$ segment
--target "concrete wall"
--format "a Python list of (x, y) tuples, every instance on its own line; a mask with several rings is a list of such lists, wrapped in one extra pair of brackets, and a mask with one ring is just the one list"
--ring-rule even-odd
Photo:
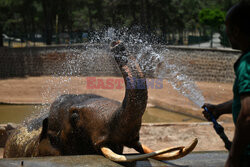
[(197, 81), (203, 81), (224, 82), (233, 82), (235, 77), (233, 66), (235, 62), (238, 58), (240, 56), (240, 52), (231, 50), (206, 49), (181, 48), (178, 48), (174, 47), (169, 49), (172, 51), (174, 55), (178, 55), (178, 58), (182, 65), (185, 67), (183, 72)]
[[(0, 78), (19, 77), (31, 76), (50, 75), (111, 75), (115, 75), (119, 74), (116, 65), (114, 61), (111, 57), (107, 56), (104, 46), (94, 45), (85, 46), (75, 45), (77, 46), (66, 47), (68, 46), (44, 47), (16, 48), (0, 48)], [(99, 48), (99, 53), (91, 53), (89, 56), (86, 51), (86, 47), (93, 48)], [(110, 66), (110, 62), (112, 63)]]
[[(94, 75), (100, 76), (101, 75), (120, 75), (118, 68), (112, 57), (107, 54), (107, 46), (95, 45), (76, 45), (68, 47), (67, 46), (43, 47), (17, 48), (0, 48), (0, 78), (34, 76), (47, 75), (81, 75), (85, 76)], [(194, 80), (201, 81), (228, 82), (232, 82), (234, 78), (233, 65), (240, 53), (236, 51), (228, 50), (204, 49), (196, 49), (179, 47), (161, 46), (157, 46), (159, 49), (168, 48), (171, 55), (178, 61), (178, 65), (185, 67), (182, 72), (193, 78)], [(152, 74), (148, 74), (148, 76), (152, 76)]]

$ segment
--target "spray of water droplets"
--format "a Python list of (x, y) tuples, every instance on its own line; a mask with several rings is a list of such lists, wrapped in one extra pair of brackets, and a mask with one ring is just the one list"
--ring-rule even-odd
[(72, 90), (72, 77), (95, 75), (96, 74), (100, 75), (102, 71), (109, 72), (112, 76), (115, 64), (111, 57), (105, 64), (102, 60), (106, 59), (108, 54), (108, 47), (110, 42), (114, 40), (122, 40), (130, 53), (135, 55), (137, 60), (147, 77), (151, 77), (165, 79), (180, 93), (186, 97), (199, 107), (201, 107), (204, 102), (204, 98), (192, 79), (184, 73), (185, 67), (180, 62), (178, 55), (171, 52), (171, 50), (166, 49), (166, 46), (156, 45), (155, 39), (153, 35), (146, 35), (140, 32), (137, 26), (136, 31), (125, 28), (122, 29), (108, 28), (100, 32), (93, 34), (89, 43), (85, 46), (81, 48), (70, 48), (60, 51), (68, 54), (63, 62), (57, 69), (52, 78), (49, 79), (45, 82), (42, 95), (43, 99), (43, 106), (38, 106), (34, 114), (36, 118), (39, 115), (47, 115), (49, 110), (49, 104), (57, 97), (63, 94), (69, 94)]
[[(41, 124), (42, 119), (48, 116), (50, 105), (55, 99), (61, 95), (66, 94), (74, 93), (79, 94), (80, 90), (79, 91), (80, 87), (74, 87), (74, 83), (73, 80), (76, 80), (81, 83), (85, 83), (85, 80), (79, 76), (85, 76), (94, 75), (103, 71), (110, 71), (114, 70), (106, 66), (101, 66), (101, 60), (99, 63), (95, 63), (99, 59), (106, 56), (105, 52), (107, 51), (101, 47), (97, 48), (91, 44), (89, 46), (77, 47), (70, 47), (64, 50), (57, 50), (56, 53), (63, 53), (60, 55), (64, 55), (66, 53), (65, 57), (57, 63), (53, 64), (55, 68), (51, 69), (52, 76), (44, 81), (42, 89), (42, 105), (37, 105), (34, 110), (30, 117), (26, 118), (23, 123), (29, 127), (27, 128), (34, 129), (36, 125)], [(35, 118), (40, 118), (39, 120)]]
[(189, 76), (184, 73), (186, 70), (184, 65), (179, 61), (182, 61), (178, 59), (178, 55), (176, 55), (170, 51), (166, 49), (158, 49), (157, 52), (151, 47), (153, 46), (145, 46), (138, 55), (138, 60), (142, 64), (142, 68), (145, 72), (149, 72), (153, 74), (155, 78), (165, 79), (171, 84), (173, 88), (179, 92), (181, 94), (186, 97), (199, 107), (201, 107), (204, 103), (204, 98), (201, 92), (194, 82)]
[[(151, 74), (147, 77), (153, 77), (162, 79), (166, 79), (173, 87), (176, 90), (181, 94), (186, 97), (199, 107), (201, 107), (204, 103), (204, 98), (201, 92), (193, 80), (189, 76), (185, 74), (186, 68), (181, 62), (177, 54), (165, 48), (165, 46), (156, 45), (154, 39), (153, 35), (148, 35), (144, 36), (143, 34), (139, 33), (132, 33), (128, 31), (128, 29), (117, 30), (113, 28), (109, 28), (106, 32), (104, 36), (104, 41), (110, 41), (119, 39), (123, 41), (131, 53), (136, 53), (137, 60), (140, 64), (142, 69), (146, 74)], [(97, 38), (100, 39), (100, 37)]]
[(158, 75), (159, 79), (160, 78), (168, 79), (167, 80), (173, 87), (175, 89), (180, 93), (186, 97), (199, 107), (201, 107), (204, 103), (204, 98), (201, 92), (194, 82), (189, 76), (184, 73), (186, 67), (184, 66), (180, 63), (178, 63), (178, 55), (174, 55), (170, 52), (169, 52), (164, 56), (166, 57), (161, 57), (163, 62), (164, 62), (162, 66), (160, 68)]

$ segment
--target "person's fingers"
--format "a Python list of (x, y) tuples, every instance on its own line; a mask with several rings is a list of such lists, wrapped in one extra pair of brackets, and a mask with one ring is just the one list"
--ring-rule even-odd
[(207, 107), (208, 104), (206, 103), (205, 102), (201, 108), (203, 108)]
[(205, 118), (210, 121), (211, 119), (211, 118), (208, 112), (206, 111), (204, 111), (202, 112)]
[(208, 109), (214, 108), (212, 107), (214, 106), (208, 103), (204, 103), (206, 104), (203, 104), (202, 108), (206, 108), (205, 107)]
[(203, 108), (207, 107), (206, 108), (211, 112), (214, 112), (216, 110), (216, 106), (212, 104), (205, 103), (202, 107)]
[[(210, 113), (211, 111), (211, 113), (215, 119), (219, 119), (217, 118), (219, 117), (217, 111), (216, 110), (216, 106), (212, 104), (206, 103), (204, 104), (203, 104), (202, 108), (206, 108), (205, 107), (207, 108)], [(202, 111), (204, 112), (202, 112), (205, 118), (209, 121), (213, 120), (212, 119), (210, 114), (205, 110)]]

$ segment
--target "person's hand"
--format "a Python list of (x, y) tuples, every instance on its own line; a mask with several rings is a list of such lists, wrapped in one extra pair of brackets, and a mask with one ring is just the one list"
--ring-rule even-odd
[[(206, 103), (201, 107), (203, 108), (207, 107), (207, 108), (212, 114), (216, 120), (220, 117), (221, 114), (220, 113), (218, 110), (217, 105), (215, 105)], [(205, 118), (209, 121), (211, 121), (211, 119), (210, 114), (206, 111), (205, 110), (202, 112)]]

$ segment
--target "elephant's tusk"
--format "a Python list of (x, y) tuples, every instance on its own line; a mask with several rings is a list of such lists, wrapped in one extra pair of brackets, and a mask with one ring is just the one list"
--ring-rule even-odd
[[(196, 146), (198, 142), (198, 140), (196, 137), (191, 144), (187, 147), (183, 147), (183, 149), (181, 150), (176, 151), (160, 155), (159, 155), (152, 157), (153, 159), (160, 160), (173, 160), (181, 158), (185, 156), (191, 152), (193, 151), (193, 150)], [(146, 146), (142, 144), (138, 143), (142, 149), (143, 149), (144, 153), (148, 153), (155, 152)]]
[(105, 157), (113, 161), (118, 162), (130, 162), (138, 160), (146, 159), (152, 157), (169, 152), (178, 151), (183, 150), (183, 147), (181, 147), (169, 148), (156, 151), (148, 153), (149, 154), (132, 155), (120, 155), (113, 152), (110, 148), (106, 147), (101, 147), (101, 150)]

